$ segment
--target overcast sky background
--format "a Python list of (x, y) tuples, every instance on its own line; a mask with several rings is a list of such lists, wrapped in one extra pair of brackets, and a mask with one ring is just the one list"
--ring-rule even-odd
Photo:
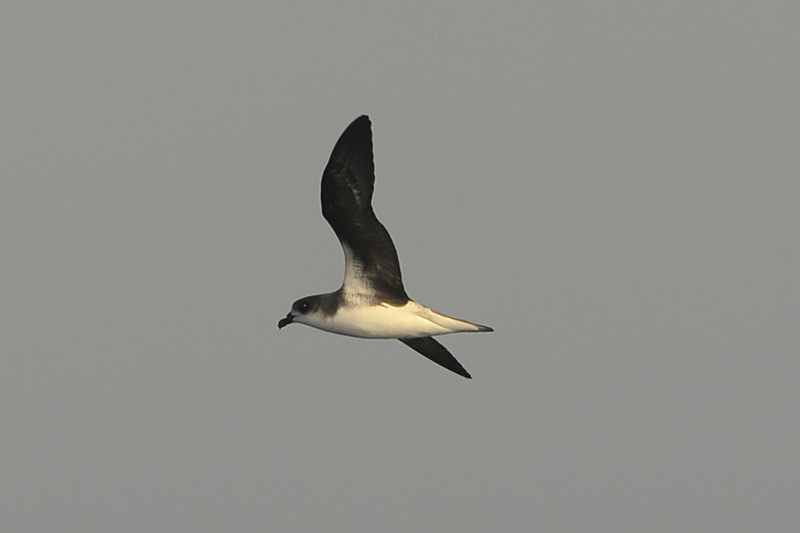
[[(800, 13), (796, 2), (385, 2), (17, 2), (5, 7), (0, 22), (0, 511), (4, 531), (323, 531), (796, 532), (800, 527), (800, 163)], [(297, 297), (338, 289), (344, 268), (341, 249), (319, 208), (319, 179), (338, 135), (360, 113), (372, 118), (376, 161), (375, 211), (395, 238), (409, 295), (442, 312), (495, 327), (495, 334), (445, 336), (443, 342), (475, 377), (471, 382), (436, 366), (396, 341), (369, 341), (336, 336), (301, 326), (275, 327)]]

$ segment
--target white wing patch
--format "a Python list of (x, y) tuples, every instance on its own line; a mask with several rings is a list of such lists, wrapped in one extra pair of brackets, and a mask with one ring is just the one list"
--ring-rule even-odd
[(369, 285), (363, 275), (362, 265), (356, 260), (351, 249), (346, 244), (342, 243), (345, 257), (345, 271), (343, 283), (343, 289), (345, 293), (354, 295), (373, 294), (374, 290)]

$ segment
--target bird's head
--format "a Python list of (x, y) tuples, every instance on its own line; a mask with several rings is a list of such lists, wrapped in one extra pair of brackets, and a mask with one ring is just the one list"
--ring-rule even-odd
[(294, 322), (303, 323), (307, 323), (308, 317), (316, 311), (319, 305), (319, 298), (316, 296), (309, 296), (300, 299), (294, 302), (290, 312), (283, 318), (279, 321), (278, 326), (280, 329)]

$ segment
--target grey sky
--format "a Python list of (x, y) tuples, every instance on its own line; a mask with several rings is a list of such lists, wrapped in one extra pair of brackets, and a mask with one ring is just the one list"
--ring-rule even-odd
[[(534, 3), (234, 2), (17, 2), (0, 16), (0, 246), (0, 513), (6, 531), (331, 531), (796, 532), (800, 526), (800, 327), (800, 72), (798, 64), (800, 14), (794, 2), (538, 2)], [(319, 179), (335, 140), (352, 119), (364, 112), (373, 120), (377, 179), (374, 206), (396, 242), (409, 295), (440, 311), (495, 327), (495, 334), (450, 336), (443, 340), (475, 379), (461, 380), (394, 341), (355, 340), (297, 326), (278, 332), (276, 323), (297, 297), (338, 288), (344, 268), (340, 246), (319, 212)]]

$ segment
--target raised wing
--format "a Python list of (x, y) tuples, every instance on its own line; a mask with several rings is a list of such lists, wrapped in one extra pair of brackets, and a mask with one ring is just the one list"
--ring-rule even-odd
[(385, 301), (402, 304), (409, 300), (403, 286), (397, 253), (389, 234), (374, 214), (371, 203), (374, 186), (374, 166), (370, 119), (364, 115), (352, 122), (337, 141), (322, 177), (321, 192), (322, 213), (338, 237), (344, 250), (346, 261), (343, 288), (346, 292), (371, 293)]

